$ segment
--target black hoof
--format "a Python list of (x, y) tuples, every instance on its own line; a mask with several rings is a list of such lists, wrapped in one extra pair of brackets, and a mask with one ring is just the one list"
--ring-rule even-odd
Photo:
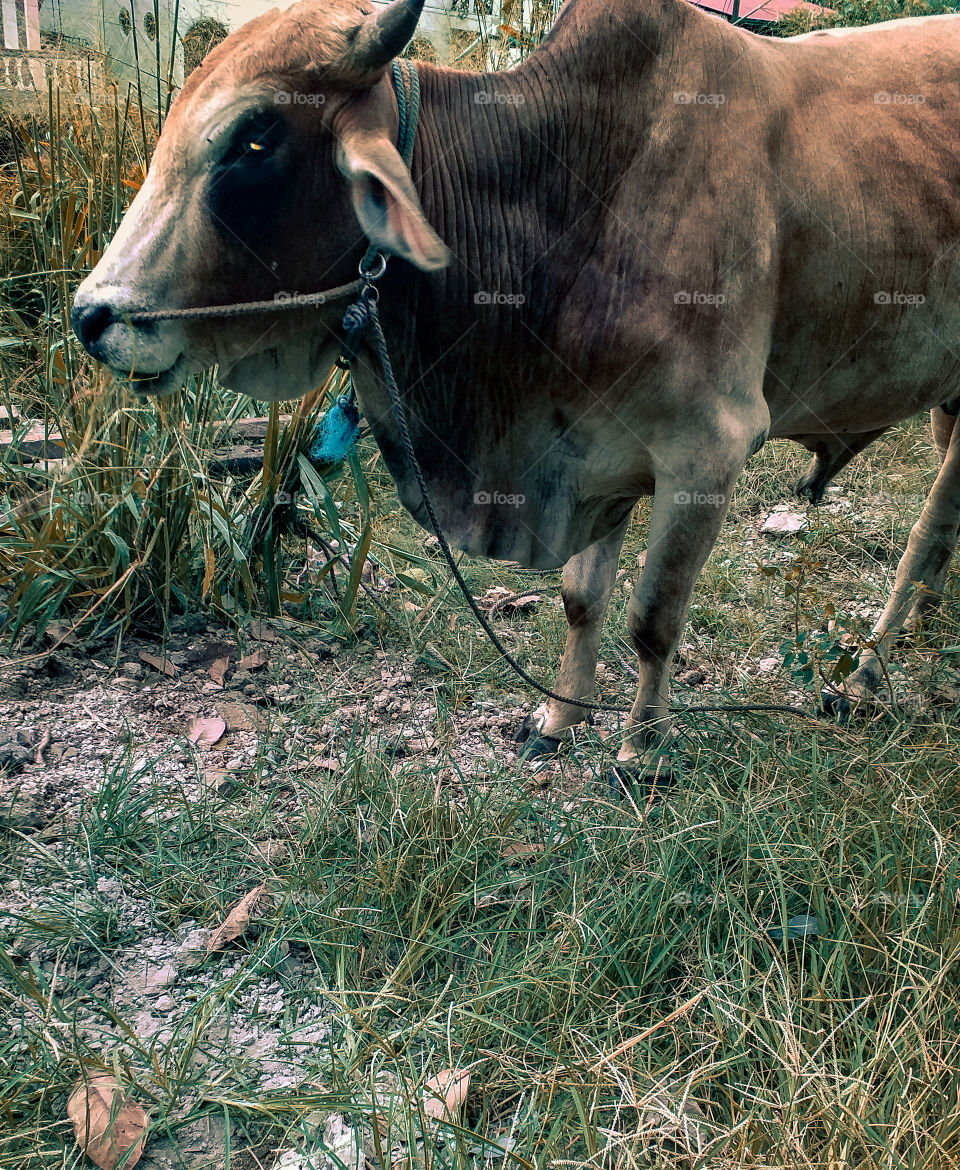
[(674, 787), (683, 776), (683, 769), (674, 765), (668, 768), (664, 767), (654, 770), (643, 767), (634, 768), (621, 764), (616, 764), (608, 775), (608, 787), (614, 798), (623, 799), (629, 794), (634, 800), (646, 801), (660, 798), (670, 789)]
[(554, 756), (560, 752), (563, 741), (558, 738), (550, 736), (532, 736), (525, 741), (521, 749), (521, 757), (528, 761), (541, 757)]
[(821, 693), (821, 708), (819, 713), (841, 724), (849, 723), (852, 709), (849, 700), (844, 696), (825, 689)]
[(537, 728), (532, 715), (527, 715), (515, 734), (514, 739), (516, 743), (523, 744), (527, 742), (531, 736), (537, 737)]
[(811, 505), (819, 505), (823, 498), (827, 484), (825, 480), (815, 479), (801, 479), (795, 486), (795, 493), (798, 498)]
[(527, 761), (541, 757), (552, 756), (559, 753), (563, 741), (559, 738), (547, 735), (540, 735), (533, 717), (528, 715), (522, 723), (515, 736), (515, 742), (521, 745), (520, 756)]

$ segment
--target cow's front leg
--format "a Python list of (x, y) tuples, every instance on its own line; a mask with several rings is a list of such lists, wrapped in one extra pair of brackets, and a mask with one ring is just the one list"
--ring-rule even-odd
[(663, 781), (670, 772), (669, 753), (671, 722), (668, 709), (669, 669), (687, 619), (691, 594), (698, 575), (717, 538), (735, 482), (747, 456), (744, 451), (743, 459), (728, 465), (714, 477), (674, 476), (657, 482), (645, 565), (628, 607), (628, 630), (638, 657), (639, 684), (637, 696), (626, 724), (615, 777), (621, 783)]
[[(561, 590), (568, 628), (560, 669), (552, 689), (557, 694), (574, 698), (589, 698), (594, 694), (598, 650), (604, 620), (619, 565), (619, 557), (629, 519), (605, 539), (596, 542), (564, 564)], [(544, 701), (522, 724), (517, 739), (528, 744), (525, 753), (530, 757), (556, 752), (573, 727), (585, 719), (587, 711), (581, 706), (551, 700)]]

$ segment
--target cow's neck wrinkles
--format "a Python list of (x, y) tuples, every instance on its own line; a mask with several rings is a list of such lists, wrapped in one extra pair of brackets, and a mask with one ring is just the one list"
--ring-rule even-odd
[[(606, 216), (610, 192), (642, 150), (649, 122), (646, 111), (660, 56), (672, 57), (683, 22), (682, 0), (668, 0), (654, 11), (648, 0), (637, 1), (634, 21), (613, 20), (606, 5), (584, 0), (572, 4), (540, 48), (521, 67), (501, 74), (477, 74), (421, 66), (422, 106), (413, 175), (426, 215), (455, 257), (448, 270), (428, 278), (446, 301), (471, 301), (477, 296), (525, 297), (525, 323), (536, 330), (536, 304), (548, 312), (551, 300), (564, 295), (563, 281), (578, 272), (565, 258), (590, 253)], [(387, 315), (402, 316), (406, 332), (415, 328), (422, 346), (424, 328), (442, 345), (449, 340), (436, 315), (438, 297), (413, 296), (386, 306)], [(492, 343), (504, 337), (503, 313), (480, 314), (470, 342), (475, 348), (487, 333)], [(625, 93), (622, 79), (625, 74), (634, 82)], [(420, 279), (408, 273), (411, 285)]]

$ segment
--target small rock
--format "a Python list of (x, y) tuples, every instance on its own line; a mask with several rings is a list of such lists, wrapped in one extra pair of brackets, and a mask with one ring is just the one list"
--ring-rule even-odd
[(178, 960), (183, 967), (192, 968), (198, 966), (205, 960), (207, 944), (211, 932), (205, 928), (196, 928), (187, 933), (177, 950), (176, 955)]
[(0, 828), (13, 829), (27, 829), (43, 827), (44, 818), (38, 798), (30, 793), (18, 792), (0, 797)]
[(171, 995), (163, 994), (156, 999), (154, 1005), (154, 1011), (162, 1014), (166, 1014), (174, 1009), (177, 1004)]
[(773, 657), (766, 657), (758, 661), (757, 666), (759, 671), (766, 673), (771, 673), (776, 671), (781, 664), (780, 659)]
[(30, 747), (18, 742), (20, 735), (15, 739), (9, 739), (0, 743), (0, 771), (9, 774), (14, 774), (20, 771), (26, 764), (31, 762), (33, 758), (33, 752)]
[(805, 529), (808, 525), (807, 517), (801, 513), (783, 510), (774, 510), (764, 519), (759, 529), (760, 533), (770, 535), (794, 535)]
[(146, 967), (142, 972), (142, 977), (139, 983), (139, 989), (143, 995), (152, 997), (159, 995), (168, 987), (176, 981), (178, 970), (176, 962), (169, 962), (153, 967)]

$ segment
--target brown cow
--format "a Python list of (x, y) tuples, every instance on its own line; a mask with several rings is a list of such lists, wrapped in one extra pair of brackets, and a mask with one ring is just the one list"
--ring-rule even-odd
[[(110, 247), (77, 295), (73, 322), (86, 349), (147, 392), (172, 392), (187, 374), (219, 361), (223, 382), (260, 399), (294, 398), (320, 382), (338, 350), (340, 307), (311, 308), (239, 322), (129, 323), (131, 309), (210, 305), (319, 289), (351, 280), (369, 240), (394, 258), (380, 285), (382, 318), (442, 528), (465, 551), (539, 567), (564, 565), (563, 596), (570, 629), (555, 690), (582, 698), (593, 691), (599, 634), (631, 508), (641, 495), (654, 493), (646, 563), (627, 613), (641, 680), (618, 759), (626, 766), (657, 763), (669, 734), (668, 673), (696, 578), (717, 536), (739, 471), (768, 437), (791, 437), (815, 454), (799, 490), (816, 500), (832, 475), (885, 429), (918, 411), (948, 404), (960, 393), (960, 109), (960, 18), (936, 17), (780, 40), (758, 38), (678, 0), (570, 0), (541, 48), (510, 73), (484, 75), (420, 65), (422, 108), (410, 174), (397, 153), (398, 106), (388, 66), (413, 34), (423, 0), (399, 0), (374, 14), (367, 0), (308, 1), (253, 21), (223, 42), (188, 80), (166, 123), (148, 177)], [(893, 595), (847, 689), (857, 699), (876, 688), (888, 638), (940, 592), (960, 521), (960, 436), (949, 404), (933, 418), (943, 464), (898, 570)], [(354, 367), (360, 401), (406, 506), (421, 522), (425, 512), (371, 350), (361, 349)], [(527, 723), (543, 737), (558, 737), (584, 717), (580, 706), (546, 702)]]

